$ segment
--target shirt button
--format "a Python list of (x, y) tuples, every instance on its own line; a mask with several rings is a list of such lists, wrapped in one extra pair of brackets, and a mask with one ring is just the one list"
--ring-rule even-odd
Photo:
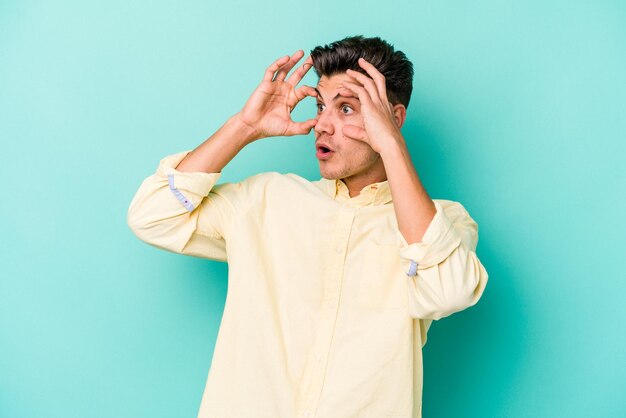
[(338, 254), (342, 252), (344, 250), (340, 247), (337, 247), (336, 251)]
[(304, 417), (308, 417), (307, 418), (311, 416), (311, 412), (309, 410), (305, 410), (304, 413)]
[(319, 353), (316, 357), (316, 358), (319, 363), (322, 359), (322, 355), (320, 354)]

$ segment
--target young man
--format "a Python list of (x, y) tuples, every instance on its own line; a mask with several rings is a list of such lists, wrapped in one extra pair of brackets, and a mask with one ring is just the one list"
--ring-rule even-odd
[[(163, 158), (156, 172), (142, 183), (129, 208), (128, 223), (137, 236), (151, 245), (178, 253), (225, 261), (229, 263), (228, 294), (200, 411), (199, 418), (368, 418), (412, 418), (421, 416), (422, 380), (422, 348), (431, 322), (474, 305), (482, 295), (488, 277), (476, 254), (477, 226), (461, 204), (446, 200), (430, 200), (413, 166), (401, 131), (412, 88), (413, 68), (405, 55), (380, 39), (357, 36), (314, 49), (302, 65), (287, 76), (305, 54), (301, 50), (275, 61), (266, 71), (263, 80), (242, 109), (199, 147)], [(295, 174), (261, 173), (238, 183), (217, 184), (222, 169), (246, 145), (260, 138), (306, 134), (314, 128), (321, 180), (311, 182)], [(290, 112), (306, 96), (316, 97), (318, 108), (316, 119), (298, 123), (291, 120)], [(297, 86), (312, 65), (320, 78), (317, 87)]]

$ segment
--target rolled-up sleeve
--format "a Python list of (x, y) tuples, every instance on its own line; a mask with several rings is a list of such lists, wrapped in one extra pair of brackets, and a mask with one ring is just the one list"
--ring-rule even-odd
[(413, 318), (430, 319), (436, 320), (445, 317), (474, 305), (482, 295), (489, 276), (475, 253), (478, 239), (478, 228), (476, 223), (460, 203), (435, 199), (436, 213), (419, 243), (408, 244), (400, 232), (397, 232), (400, 256), (407, 268), (409, 313)]
[(185, 151), (165, 157), (160, 161), (156, 172), (143, 181), (132, 200), (127, 213), (127, 222), (134, 234), (144, 242), (159, 248), (178, 253), (223, 261), (226, 261), (225, 235), (236, 210), (237, 190), (242, 186), (237, 183), (228, 183), (221, 185), (216, 184), (222, 173), (184, 172), (174, 169), (190, 151)]

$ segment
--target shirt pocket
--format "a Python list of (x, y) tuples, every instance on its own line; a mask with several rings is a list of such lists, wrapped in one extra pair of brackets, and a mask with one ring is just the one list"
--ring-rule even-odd
[(368, 309), (383, 310), (406, 309), (408, 305), (408, 295), (407, 278), (403, 273), (401, 260), (397, 243), (389, 243), (373, 242), (366, 252), (366, 256), (361, 264), (362, 267), (358, 283), (357, 299), (360, 306)]

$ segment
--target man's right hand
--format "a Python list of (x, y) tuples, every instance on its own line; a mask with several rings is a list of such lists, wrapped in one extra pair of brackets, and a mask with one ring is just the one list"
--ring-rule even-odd
[(243, 147), (256, 140), (272, 136), (288, 136), (306, 134), (315, 126), (317, 119), (312, 119), (302, 122), (294, 122), (291, 118), (291, 112), (300, 101), (308, 96), (317, 97), (317, 91), (309, 86), (295, 87), (313, 65), (310, 57), (285, 80), (288, 73), (304, 55), (304, 51), (300, 50), (290, 57), (286, 56), (277, 60), (267, 69), (263, 80), (248, 100), (242, 110), (234, 115), (209, 138), (189, 153), (185, 157), (175, 168), (183, 172), (219, 173)]
[(298, 50), (291, 57), (285, 56), (277, 60), (268, 67), (261, 83), (252, 94), (241, 111), (236, 116), (248, 127), (253, 130), (252, 141), (270, 136), (288, 136), (308, 134), (318, 120), (312, 119), (302, 122), (294, 122), (291, 118), (291, 113), (297, 104), (307, 96), (316, 97), (317, 93), (313, 87), (307, 86), (296, 87), (307, 72), (312, 66), (312, 60), (310, 56), (306, 59), (304, 63), (286, 79), (288, 73), (304, 55), (304, 51)]

